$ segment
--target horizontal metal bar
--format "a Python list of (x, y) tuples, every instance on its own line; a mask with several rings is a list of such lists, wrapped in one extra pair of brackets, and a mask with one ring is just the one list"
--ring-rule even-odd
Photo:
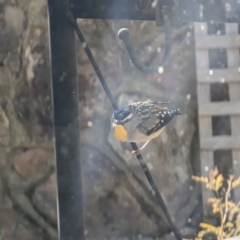
[(199, 102), (199, 116), (217, 116), (236, 115), (240, 115), (240, 102), (234, 102), (231, 101), (227, 102), (219, 102), (203, 103)]
[[(183, 23), (196, 22), (212, 22), (217, 23), (221, 22), (240, 23), (240, 4), (238, 4), (238, 0), (200, 0), (196, 1), (188, 0), (159, 0), (160, 5), (167, 5), (171, 8), (170, 21), (173, 26), (178, 26)], [(75, 0), (69, 0), (70, 9), (76, 18), (105, 19), (121, 19), (155, 21), (155, 15), (154, 10), (151, 5), (153, 1), (149, 0)]]
[(71, 12), (73, 13), (74, 17), (79, 18), (102, 19), (121, 19), (144, 20), (155, 20), (154, 9), (151, 9), (152, 13), (144, 13), (138, 10), (136, 4), (136, 0), (97, 0), (99, 1), (93, 0), (69, 0), (70, 4), (69, 4)]

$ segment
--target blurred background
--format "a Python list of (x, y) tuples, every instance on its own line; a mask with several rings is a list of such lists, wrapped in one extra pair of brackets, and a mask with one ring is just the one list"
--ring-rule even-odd
[[(0, 239), (27, 239), (31, 240), (44, 239), (56, 239), (57, 227), (56, 196), (56, 178), (54, 161), (51, 83), (50, 78), (49, 42), (47, 11), (47, 2), (43, 0), (0, 0), (0, 165)], [(192, 180), (192, 175), (201, 175), (199, 148), (197, 87), (195, 57), (194, 24), (188, 24), (172, 29), (173, 48), (169, 62), (166, 67), (153, 74), (145, 74), (135, 69), (123, 44), (118, 38), (117, 33), (120, 28), (125, 27), (129, 29), (134, 49), (141, 62), (151, 65), (157, 62), (162, 55), (164, 44), (163, 28), (157, 28), (155, 22), (121, 20), (77, 20), (119, 106), (124, 106), (133, 101), (150, 99), (161, 101), (171, 101), (173, 106), (181, 109), (182, 115), (174, 119), (160, 136), (150, 143), (143, 152), (143, 156), (175, 222), (183, 236), (190, 237), (196, 233), (203, 218), (201, 186)], [(129, 144), (123, 144), (114, 139), (110, 133), (112, 108), (81, 45), (77, 39), (77, 49), (81, 134), (82, 171), (85, 219), (85, 231), (86, 239), (165, 239), (174, 239), (136, 159), (131, 154), (132, 149)], [(226, 57), (221, 48), (218, 53), (212, 52), (209, 56), (209, 61), (216, 67), (225, 68)], [(214, 128), (225, 132), (229, 131), (229, 119), (214, 119)], [(228, 87), (222, 83), (215, 85), (212, 95), (216, 98), (224, 97)], [(209, 24), (209, 31), (215, 34), (224, 32), (224, 25)], [(231, 166), (223, 160), (223, 165), (219, 164), (222, 172), (231, 172)], [(218, 158), (227, 159), (221, 152)]]

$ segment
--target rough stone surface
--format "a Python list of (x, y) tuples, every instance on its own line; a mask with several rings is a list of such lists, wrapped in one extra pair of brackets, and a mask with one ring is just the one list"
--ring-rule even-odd
[(23, 30), (24, 21), (25, 19), (24, 14), (22, 9), (15, 7), (10, 6), (6, 6), (4, 15), (4, 19), (6, 24), (7, 29), (11, 31), (12, 30), (17, 37), (20, 36)]
[(56, 183), (56, 175), (54, 174), (44, 183), (38, 187), (35, 191), (33, 199), (33, 201), (35, 205), (41, 212), (43, 214), (48, 216), (52, 224), (54, 224), (56, 227), (57, 219), (57, 214), (56, 216), (57, 211), (56, 192), (57, 194)]
[(23, 178), (28, 179), (34, 176), (41, 168), (52, 156), (53, 159), (53, 154), (45, 151), (41, 149), (35, 149), (24, 152), (16, 156), (13, 161), (13, 166), (14, 164), (15, 169)]

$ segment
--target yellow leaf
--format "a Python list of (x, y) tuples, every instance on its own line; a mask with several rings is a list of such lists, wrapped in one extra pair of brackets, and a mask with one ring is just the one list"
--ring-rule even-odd
[(199, 232), (198, 233), (198, 237), (201, 238), (206, 234), (209, 233), (213, 232), (209, 230), (203, 230)]
[(240, 185), (240, 177), (238, 177), (238, 178), (234, 180), (232, 184), (232, 188), (234, 188)]
[(204, 177), (192, 176), (192, 179), (198, 182), (201, 182), (206, 184), (207, 182), (208, 184), (208, 178)]
[(216, 185), (215, 186), (217, 192), (221, 187), (222, 187), (224, 178), (223, 177), (221, 173), (220, 176), (219, 174), (216, 180)]
[(214, 209), (213, 207), (212, 213), (214, 213), (214, 214), (218, 212), (220, 212), (220, 208), (216, 207)]
[(224, 226), (224, 227), (229, 228), (233, 228), (234, 226), (234, 224), (230, 222), (227, 222)]
[(207, 189), (212, 190), (214, 189), (211, 183), (207, 183), (206, 186)]
[(217, 228), (214, 226), (210, 224), (206, 223), (200, 223), (199, 225), (201, 228), (215, 232), (217, 232)]
[(228, 201), (227, 204), (229, 208), (233, 208), (237, 206), (234, 202), (230, 201)]
[(219, 199), (217, 198), (209, 198), (208, 201), (210, 203), (218, 203), (219, 201)]

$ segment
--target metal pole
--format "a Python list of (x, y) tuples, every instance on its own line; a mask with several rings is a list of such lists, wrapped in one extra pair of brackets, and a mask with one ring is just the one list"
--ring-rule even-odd
[(53, 101), (54, 125), (57, 181), (58, 213), (58, 231), (60, 240), (84, 240), (84, 220), (82, 192), (80, 148), (79, 104), (78, 86), (76, 62), (75, 35), (74, 30), (70, 24), (66, 22), (64, 17), (67, 7), (67, 0), (48, 0), (49, 12), (49, 27), (50, 43), (52, 87)]

